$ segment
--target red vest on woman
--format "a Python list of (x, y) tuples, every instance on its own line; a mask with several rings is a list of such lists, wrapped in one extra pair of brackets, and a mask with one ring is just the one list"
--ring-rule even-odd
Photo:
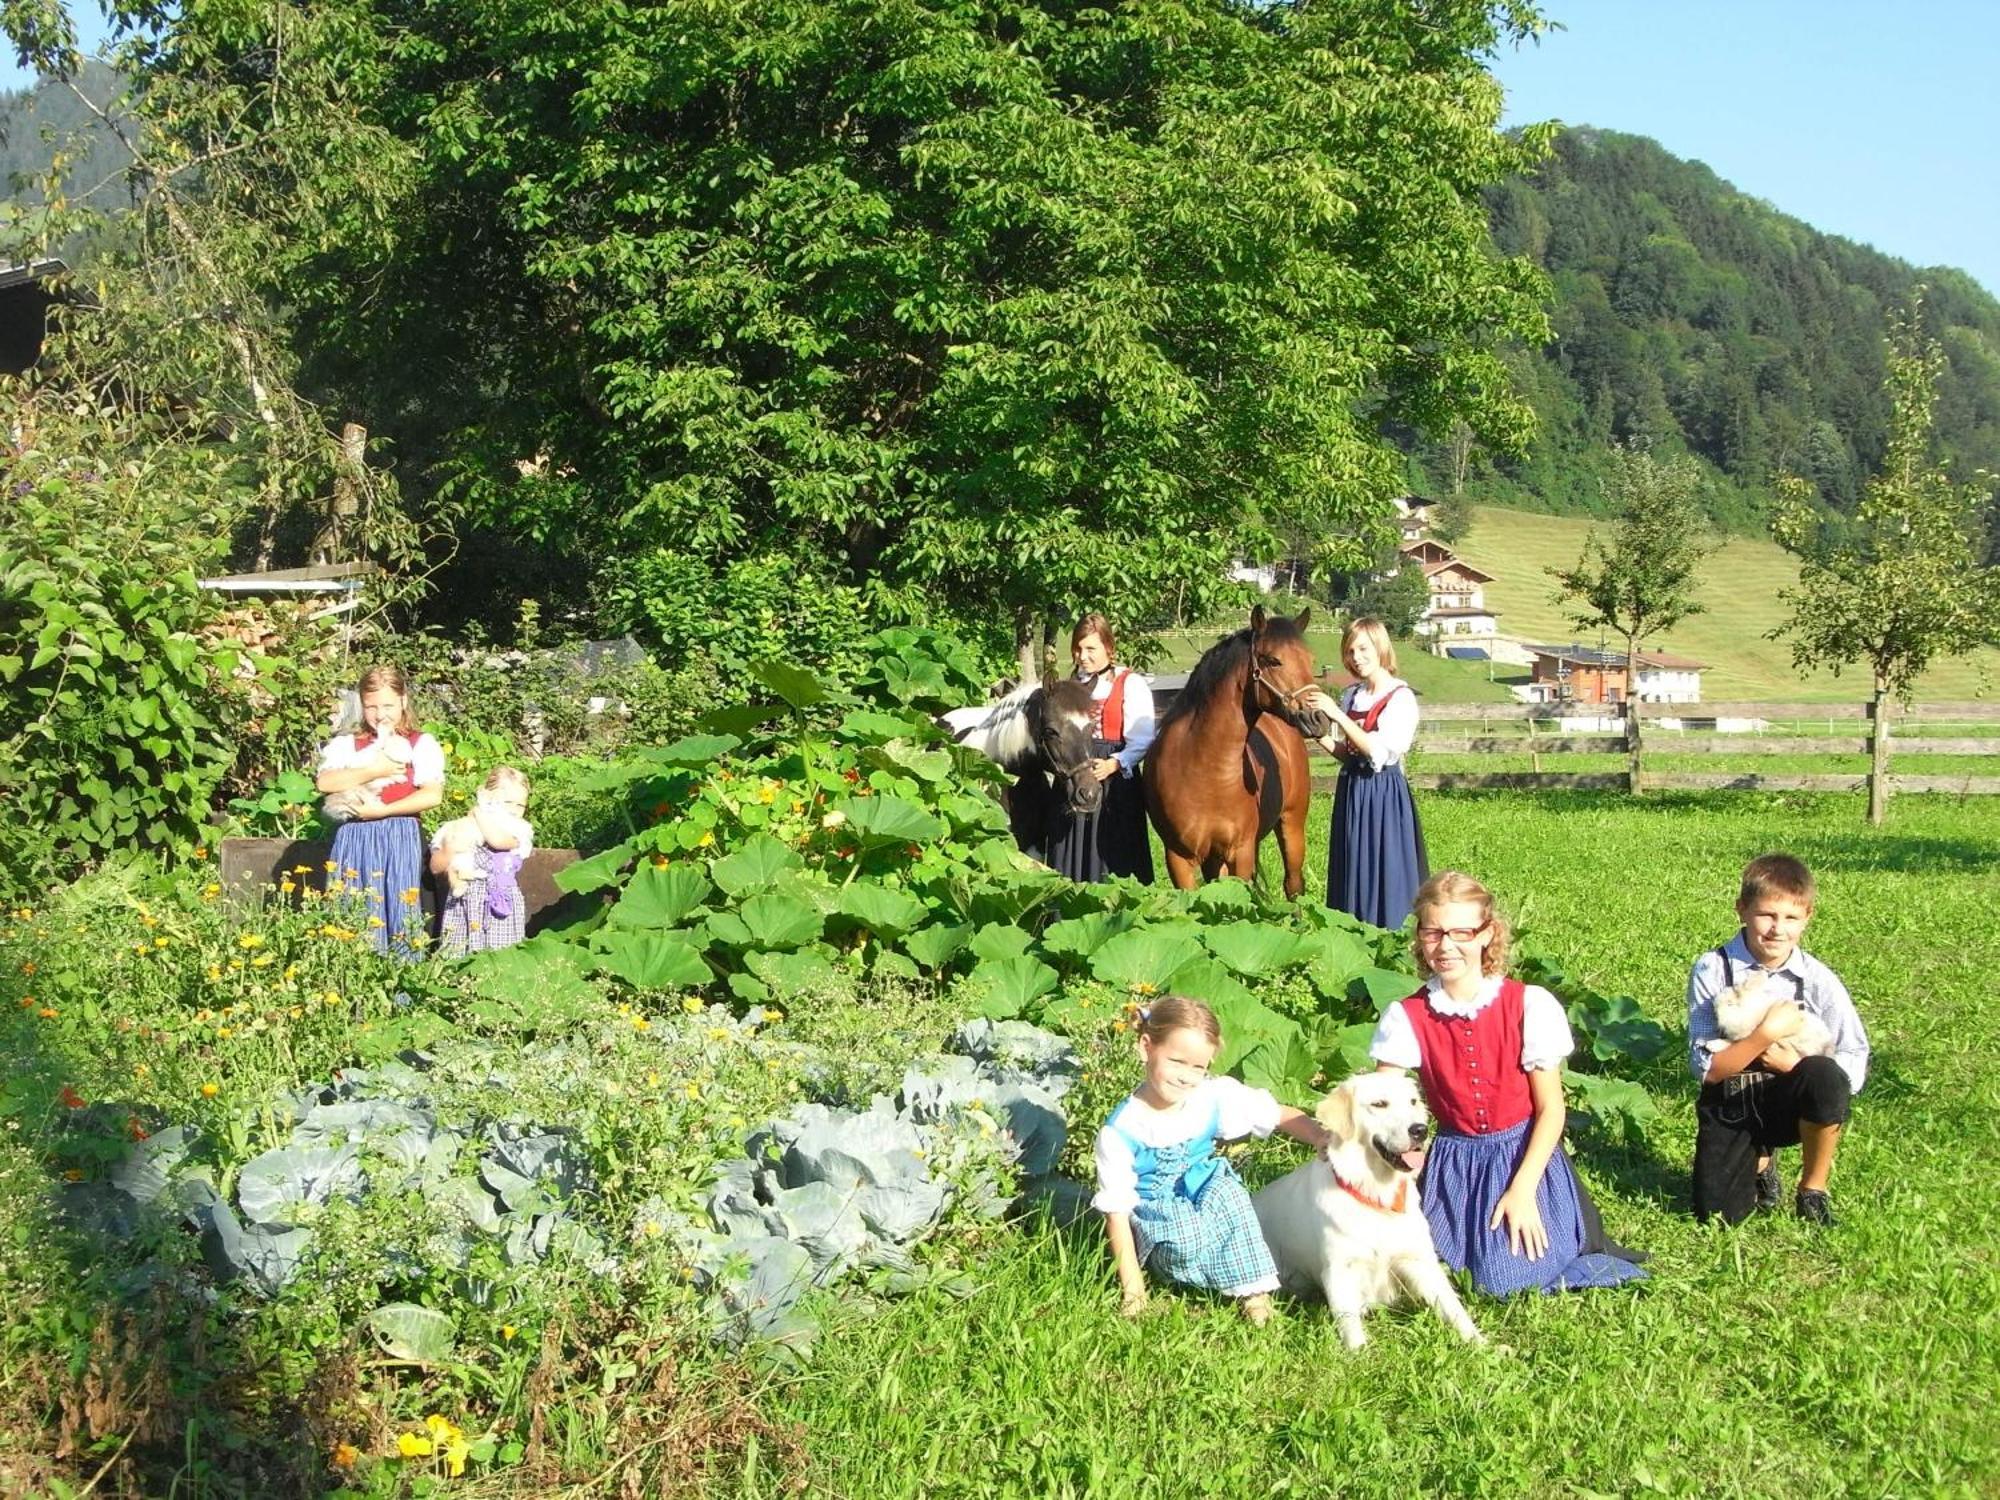
[(1098, 738), (1115, 745), (1123, 745), (1123, 705), (1127, 680), (1130, 675), (1130, 668), (1114, 667), (1112, 684), (1108, 695), (1098, 703)]
[(1446, 1016), (1431, 1009), (1426, 989), (1400, 1002), (1420, 1047), (1419, 1079), (1427, 1101), (1441, 1129), (1454, 1134), (1481, 1135), (1510, 1129), (1532, 1114), (1533, 1102), (1528, 1076), (1521, 1066), (1525, 986), (1510, 976), (1502, 980), (1497, 997), (1471, 1018)]

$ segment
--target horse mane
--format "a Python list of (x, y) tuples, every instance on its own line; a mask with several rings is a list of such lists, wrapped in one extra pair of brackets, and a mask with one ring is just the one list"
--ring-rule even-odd
[(942, 716), (955, 741), (984, 754), (1005, 769), (1017, 770), (1036, 749), (1034, 728), (1029, 708), (1030, 701), (1042, 688), (1041, 683), (1031, 682), (1021, 685), (995, 703), (950, 711)]
[[(1184, 685), (1159, 720), (1159, 728), (1201, 711), (1209, 705), (1232, 679), (1249, 672), (1252, 629), (1246, 627), (1219, 639), (1199, 659)], [(1304, 640), (1304, 636), (1292, 619), (1281, 615), (1266, 618), (1263, 630), (1265, 640)]]

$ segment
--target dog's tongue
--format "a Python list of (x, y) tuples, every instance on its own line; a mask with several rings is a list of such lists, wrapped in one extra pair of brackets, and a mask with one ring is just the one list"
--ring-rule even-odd
[(1413, 1149), (1401, 1153), (1398, 1159), (1405, 1170), (1412, 1172), (1420, 1171), (1426, 1156), (1422, 1149)]

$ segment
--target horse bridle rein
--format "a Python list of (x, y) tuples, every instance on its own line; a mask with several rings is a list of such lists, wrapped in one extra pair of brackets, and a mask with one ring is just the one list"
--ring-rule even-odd
[(1269, 679), (1263, 665), (1253, 665), (1251, 679), (1277, 700), (1281, 716), (1297, 728), (1298, 700), (1302, 695), (1319, 690), (1319, 683), (1310, 680), (1289, 691), (1282, 690)]

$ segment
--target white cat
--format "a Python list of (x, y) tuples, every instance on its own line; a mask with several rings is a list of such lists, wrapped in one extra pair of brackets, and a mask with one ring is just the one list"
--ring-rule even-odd
[[(1778, 997), (1764, 994), (1768, 975), (1761, 972), (1750, 975), (1739, 984), (1721, 992), (1715, 999), (1715, 1012), (1721, 1037), (1705, 1043), (1713, 1054), (1751, 1034), (1759, 1025)], [(1785, 1042), (1801, 1055), (1833, 1056), (1834, 1050), (1832, 1032), (1820, 1018), (1799, 1006), (1797, 1023), (1789, 1030), (1772, 1039)]]

